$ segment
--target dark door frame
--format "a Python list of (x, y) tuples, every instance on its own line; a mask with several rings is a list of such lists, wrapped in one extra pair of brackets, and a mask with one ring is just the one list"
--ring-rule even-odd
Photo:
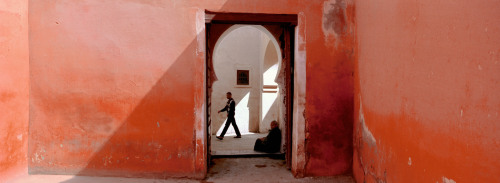
[(284, 100), (286, 111), (285, 119), (286, 125), (286, 157), (287, 167), (291, 169), (292, 151), (293, 102), (294, 66), (294, 54), (295, 28), (298, 22), (298, 16), (293, 14), (270, 14), (248, 13), (224, 13), (205, 11), (206, 41), (206, 101), (206, 115), (207, 129), (206, 127), (207, 140), (206, 144), (207, 148), (207, 165), (210, 165), (211, 154), (210, 150), (211, 132), (210, 127), (211, 123), (210, 116), (211, 103), (210, 99), (211, 97), (212, 85), (216, 78), (215, 74), (210, 72), (213, 68), (212, 55), (215, 44), (222, 34), (230, 27), (236, 24), (240, 24), (261, 25), (270, 31), (279, 43), (282, 55), (282, 66), (285, 70), (284, 83), (286, 90)]

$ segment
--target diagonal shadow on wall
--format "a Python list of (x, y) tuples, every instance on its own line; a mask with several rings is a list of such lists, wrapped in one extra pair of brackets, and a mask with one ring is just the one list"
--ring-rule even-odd
[[(106, 176), (147, 177), (163, 178), (168, 177), (192, 177), (195, 169), (195, 148), (196, 142), (193, 108), (195, 104), (194, 98), (195, 88), (195, 79), (192, 78), (195, 66), (197, 41), (193, 40), (144, 97), (122, 124), (114, 133), (89, 160), (87, 166), (80, 171), (78, 175)], [(74, 182), (68, 179), (67, 183)]]

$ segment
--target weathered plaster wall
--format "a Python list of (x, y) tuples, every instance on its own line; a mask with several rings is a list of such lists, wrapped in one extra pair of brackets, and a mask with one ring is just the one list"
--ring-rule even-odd
[(0, 102), (0, 182), (6, 181), (19, 175), (27, 173), (27, 163), (26, 159), (28, 136), (28, 112), (29, 72), (28, 27), (28, 2), (25, 0), (5, 0), (0, 3)]
[(498, 21), (500, 17), (500, 1), (457, 1), (427, 0), (423, 1), (356, 1), (356, 19), (359, 57), (356, 66), (354, 143), (355, 147), (353, 168), (355, 177), (358, 182), (500, 182), (499, 174), (500, 170), (500, 122), (500, 25)]
[(299, 14), (295, 67), (296, 75), (294, 113), (294, 157), (291, 170), (298, 176), (333, 175), (351, 172), (352, 163), (353, 69), (353, 29), (354, 7), (351, 1), (296, 0), (254, 1), (231, 0), (223, 1), (175, 1), (119, 0), (55, 1), (29, 0), (30, 54), (30, 111), (29, 172), (34, 173), (51, 173), (122, 176), (170, 177), (203, 177), (206, 172), (204, 110), (204, 44), (203, 13), (205, 9), (212, 11)]
[(52, 173), (94, 175), (166, 177), (204, 177), (204, 163), (197, 164), (197, 156), (203, 161), (203, 153), (198, 153), (197, 147), (202, 147), (204, 129), (196, 125), (195, 121), (200, 111), (199, 106), (204, 100), (197, 97), (203, 94), (203, 66), (204, 61), (197, 51), (205, 49), (197, 42), (197, 35), (205, 33), (198, 30), (198, 10), (181, 4), (146, 1), (45, 1), (31, 0), (30, 5), (30, 65), (31, 71), (29, 166), (29, 173)]
[(353, 116), (353, 67), (355, 55), (353, 50), (355, 41), (354, 32), (354, 5), (352, 1), (346, 0), (329, 0), (316, 5), (308, 5), (312, 9), (317, 10), (307, 16), (307, 46), (311, 45), (307, 49), (307, 79), (306, 112), (306, 151), (308, 155), (307, 174), (314, 175), (329, 175), (345, 173), (349, 173), (352, 166), (352, 139), (345, 139), (353, 136), (352, 134)]

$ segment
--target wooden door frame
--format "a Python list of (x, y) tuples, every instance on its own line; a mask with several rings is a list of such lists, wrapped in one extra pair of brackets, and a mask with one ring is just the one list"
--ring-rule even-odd
[[(207, 103), (206, 112), (206, 133), (207, 163), (209, 166), (211, 157), (210, 150), (211, 132), (210, 128), (211, 124), (210, 116), (211, 102), (211, 92), (212, 82), (216, 79), (214, 74), (208, 71), (213, 70), (213, 65), (212, 56), (215, 44), (222, 34), (224, 32), (230, 27), (236, 24), (263, 25), (267, 29), (272, 26), (281, 26), (283, 31), (279, 37), (274, 37), (280, 42), (282, 51), (282, 63), (285, 67), (285, 89), (286, 96), (284, 97), (286, 110), (285, 120), (286, 124), (286, 162), (289, 169), (291, 169), (292, 163), (292, 141), (293, 113), (294, 66), (294, 54), (295, 28), (298, 22), (298, 16), (291, 14), (269, 14), (247, 13), (224, 13), (205, 11), (205, 23), (206, 29), (205, 33), (206, 53), (206, 105)], [(217, 25), (218, 30), (211, 31), (212, 25)], [(216, 32), (218, 32), (214, 35), (210, 35)]]

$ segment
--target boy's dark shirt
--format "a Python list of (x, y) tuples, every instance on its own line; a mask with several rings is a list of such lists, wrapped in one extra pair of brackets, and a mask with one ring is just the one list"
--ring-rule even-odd
[(229, 117), (230, 116), (234, 116), (235, 114), (235, 102), (233, 98), (229, 98), (231, 99), (228, 99), (226, 106), (222, 109), (220, 111), (222, 112), (227, 111)]

